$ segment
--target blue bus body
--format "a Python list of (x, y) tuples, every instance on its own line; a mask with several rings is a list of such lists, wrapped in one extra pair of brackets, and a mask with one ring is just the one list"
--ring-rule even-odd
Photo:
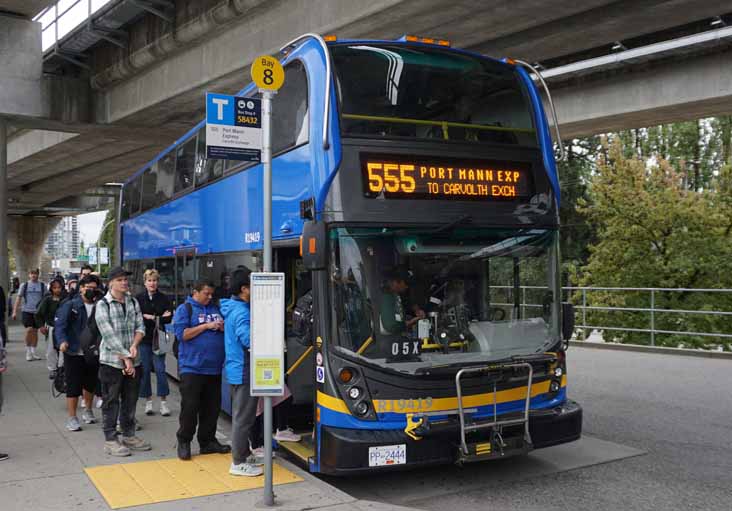
[[(344, 318), (359, 307), (340, 313), (334, 311), (337, 293), (364, 293), (352, 290), (354, 277), (337, 282), (331, 270), (312, 273), (316, 325), (311, 346), (319, 361), (308, 360), (298, 382), (308, 381), (306, 391), (298, 392), (300, 403), (312, 400), (315, 446), (308, 465), (313, 472), (344, 474), (447, 462), (489, 459), (577, 439), (581, 431), (581, 408), (567, 398), (563, 343), (556, 343), (543, 350), (484, 364), (475, 376), (465, 374), (463, 401), (459, 402), (455, 392), (457, 364), (434, 364), (426, 370), (389, 372), (390, 356), (363, 356), (379, 329), (371, 323), (371, 337), (358, 349), (341, 349), (345, 345), (332, 339), (343, 333)], [(429, 142), (365, 141), (342, 135), (342, 108), (333, 78), (330, 97), (324, 97), (327, 53), (315, 39), (305, 39), (281, 59), (283, 66), (299, 60), (307, 74), (307, 141), (274, 156), (272, 163), (272, 221), (274, 246), (289, 250), (282, 257), (297, 267), (296, 248), (307, 220), (301, 216), (301, 205), (312, 199), (315, 220), (334, 226), (328, 235), (329, 243), (341, 250), (373, 250), (370, 239), (378, 251), (391, 214), (397, 224), (414, 226), (415, 253), (431, 251), (424, 226), (419, 227), (422, 203), (376, 199), (369, 201), (350, 193), (362, 181), (348, 181), (342, 167), (358, 160), (357, 154), (398, 154), (400, 150), (457, 158), (470, 151), (442, 144), (430, 150)], [(147, 267), (167, 267), (171, 276), (161, 287), (181, 302), (193, 278), (222, 267), (217, 256), (238, 253), (256, 254), (262, 250), (262, 164), (233, 164), (222, 176), (200, 187), (194, 186), (145, 211), (124, 213), (120, 226), (122, 261), (139, 274)], [(520, 207), (501, 209), (512, 222), (478, 218), (482, 211), (489, 212), (493, 206), (435, 201), (446, 220), (460, 218), (464, 207), (476, 229), (465, 231), (459, 241), (448, 245), (459, 253), (473, 236), (496, 237), (495, 229), (514, 229), (533, 238), (530, 243), (555, 247), (560, 191), (548, 124), (537, 89), (526, 71), (507, 62), (491, 61), (516, 72), (527, 97), (537, 145), (531, 151), (533, 187), (544, 190)], [(437, 358), (439, 353), (465, 358), (482, 338), (477, 324), (496, 339), (511, 327), (505, 314), (527, 315), (521, 327), (527, 332), (554, 330), (525, 312), (529, 306), (512, 295), (513, 304), (491, 306), (504, 312), (497, 328), (488, 325), (487, 317), (472, 319), (469, 328), (475, 337), (443, 346), (423, 340), (421, 358)], [(127, 181), (126, 189), (175, 151), (206, 127), (202, 121)], [(431, 49), (433, 45), (390, 41), (337, 41), (355, 48), (375, 47)], [(467, 424), (482, 424), (508, 417), (516, 422), (484, 427), (485, 435), (476, 430), (469, 441), (460, 441), (460, 415)], [(347, 398), (354, 381), (367, 396), (365, 413)], [(288, 341), (288, 366), (306, 352), (305, 347)], [(559, 303), (545, 304), (544, 317), (560, 321)], [(324, 123), (323, 104), (330, 101), (326, 149), (321, 142)], [(524, 431), (519, 423), (528, 392), (531, 418)], [(546, 257), (553, 276), (558, 270), (558, 257), (549, 248)], [(506, 159), (521, 159), (523, 149), (516, 147), (506, 149)], [(340, 378), (345, 368), (356, 372), (356, 380), (343, 383)], [(224, 381), (223, 408), (230, 413), (229, 385)], [(460, 50), (440, 48), (441, 51), (483, 59), (487, 58)], [(315, 381), (315, 365), (325, 367), (325, 381)], [(395, 247), (406, 239), (397, 229), (390, 239)], [(238, 95), (254, 95), (254, 84), (249, 84)], [(528, 243), (523, 238), (511, 235), (510, 243)], [(518, 269), (504, 282), (518, 282)], [(377, 300), (357, 298), (372, 308)], [(477, 362), (464, 362), (461, 367), (478, 368)], [(400, 261), (412, 257), (396, 249)], [(192, 263), (198, 266), (189, 276), (184, 275)], [(290, 308), (295, 306), (294, 276)], [(490, 274), (512, 271), (498, 268)], [(522, 370), (532, 367), (527, 379)], [(363, 232), (347, 226), (356, 223)], [(419, 265), (432, 264), (426, 257)], [(510, 256), (516, 266), (519, 255)]]

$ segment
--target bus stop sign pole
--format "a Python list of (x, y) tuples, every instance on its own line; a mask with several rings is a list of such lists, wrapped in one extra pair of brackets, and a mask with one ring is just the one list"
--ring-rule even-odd
[[(263, 272), (272, 272), (272, 194), (271, 187), (272, 183), (271, 154), (271, 121), (273, 92), (262, 88), (262, 132), (263, 142), (262, 146), (264, 209), (264, 251)], [(263, 424), (264, 432), (264, 497), (263, 502), (265, 506), (274, 506), (273, 482), (272, 421), (272, 397), (264, 396)]]
[[(268, 56), (260, 56), (255, 59), (251, 68), (251, 75), (261, 94), (262, 102), (262, 148), (263, 178), (263, 272), (272, 272), (272, 191), (271, 138), (272, 99), (284, 81), (284, 71), (278, 60)], [(264, 488), (263, 505), (268, 506), (274, 506), (273, 477), (272, 426), (272, 396), (264, 396), (263, 424), (264, 430)]]

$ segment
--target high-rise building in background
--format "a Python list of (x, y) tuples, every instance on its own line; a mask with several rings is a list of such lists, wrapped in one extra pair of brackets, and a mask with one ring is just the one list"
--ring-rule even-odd
[(77, 216), (65, 217), (61, 221), (48, 237), (45, 248), (47, 253), (54, 259), (76, 259), (79, 255), (80, 239)]

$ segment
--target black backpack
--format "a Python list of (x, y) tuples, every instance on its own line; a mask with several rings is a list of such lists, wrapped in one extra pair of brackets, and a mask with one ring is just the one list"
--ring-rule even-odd
[(87, 364), (94, 365), (99, 363), (99, 353), (101, 340), (101, 336), (95, 318), (96, 307), (101, 302), (105, 303), (109, 311), (110, 305), (103, 297), (99, 302), (95, 303), (87, 320), (87, 324), (80, 336), (80, 347), (83, 351), (83, 355)]
[(299, 338), (302, 344), (309, 344), (312, 338), (313, 326), (313, 300), (312, 291), (309, 291), (298, 299), (292, 314), (292, 333)]
[[(173, 354), (176, 359), (178, 359), (179, 349), (179, 345), (180, 341), (176, 336), (174, 340), (172, 348)], [(189, 318), (189, 326), (192, 314), (192, 306), (189, 302), (185, 302), (184, 305), (188, 314)]]

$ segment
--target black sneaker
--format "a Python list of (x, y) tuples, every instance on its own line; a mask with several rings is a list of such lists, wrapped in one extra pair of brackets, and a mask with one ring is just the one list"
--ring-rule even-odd
[(225, 445), (218, 442), (218, 440), (214, 440), (200, 447), (200, 454), (226, 454), (231, 452), (231, 448), (229, 445)]
[(8, 459), (9, 457), (9, 455), (5, 453), (0, 453), (0, 461), (3, 461)]
[(179, 441), (177, 447), (177, 454), (179, 459), (184, 460), (191, 460), (191, 451), (190, 442), (183, 442)]

